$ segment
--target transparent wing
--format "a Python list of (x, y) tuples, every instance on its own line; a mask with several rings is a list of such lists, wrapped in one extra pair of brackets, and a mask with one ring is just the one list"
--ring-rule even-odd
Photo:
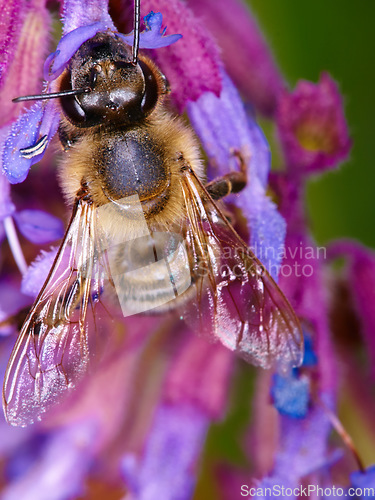
[(186, 241), (189, 252), (193, 283), (191, 292), (192, 296), (189, 306), (185, 308), (184, 316), (197, 332), (218, 340), (249, 362), (264, 368), (275, 366), (282, 369), (301, 364), (303, 356), (303, 339), (299, 321), (287, 299), (261, 263), (238, 235), (192, 171), (187, 169), (182, 177), (181, 182), (187, 213)]
[(51, 406), (56, 403), (66, 390), (74, 387), (87, 369), (94, 340), (98, 341), (98, 330), (97, 313), (102, 306), (101, 297), (103, 282), (106, 277), (106, 268), (100, 248), (100, 237), (97, 229), (95, 208), (93, 204), (83, 199), (78, 199), (75, 205), (70, 223), (49, 275), (27, 317), (20, 332), (8, 364), (3, 387), (3, 401), (4, 411), (7, 421), (14, 425), (26, 425), (40, 419), (41, 415)]

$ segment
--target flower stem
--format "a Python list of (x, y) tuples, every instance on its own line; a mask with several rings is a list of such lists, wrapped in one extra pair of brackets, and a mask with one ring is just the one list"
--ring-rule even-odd
[(22, 251), (22, 249), (18, 238), (13, 219), (11, 216), (7, 216), (4, 220), (4, 226), (10, 248), (16, 263), (22, 275), (24, 275), (28, 267)]

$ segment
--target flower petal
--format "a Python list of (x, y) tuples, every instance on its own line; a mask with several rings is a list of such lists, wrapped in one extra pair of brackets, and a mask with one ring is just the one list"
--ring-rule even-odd
[(171, 33), (181, 33), (183, 37), (178, 43), (166, 48), (158, 50), (153, 54), (153, 58), (160, 67), (167, 77), (172, 89), (171, 97), (180, 113), (184, 110), (187, 101), (195, 101), (203, 92), (210, 91), (219, 96), (221, 85), (221, 79), (219, 71), (221, 63), (216, 45), (199, 19), (195, 18), (193, 14), (186, 4), (180, 0), (142, 0), (141, 5), (145, 12), (158, 11), (163, 12), (163, 18)]
[(170, 403), (177, 404), (187, 403), (195, 406), (212, 419), (220, 419), (224, 412), (228, 398), (228, 391), (234, 359), (233, 353), (219, 344), (211, 344), (204, 340), (192, 335), (188, 332), (170, 367), (164, 391), (166, 400)]
[(327, 73), (323, 73), (318, 85), (307, 81), (300, 81), (293, 93), (283, 92), (280, 98), (277, 114), (277, 123), (279, 135), (283, 146), (287, 163), (289, 167), (302, 173), (308, 173), (317, 172), (337, 166), (339, 162), (347, 158), (351, 145), (343, 109), (342, 99), (336, 84)]
[(39, 161), (43, 156), (48, 146), (49, 142), (57, 131), (60, 119), (59, 111), (55, 103), (51, 101), (46, 104), (39, 100), (35, 105), (19, 117), (17, 121), (12, 125), (9, 135), (5, 141), (5, 145), (3, 151), (3, 171), (10, 183), (19, 183), (25, 180), (31, 166)]
[(63, 498), (78, 498), (84, 491), (84, 480), (93, 459), (93, 452), (95, 444), (96, 425), (91, 422), (85, 422), (61, 429), (51, 434), (41, 451), (41, 455), (38, 461), (22, 476), (2, 490), (2, 499), (7, 500), (25, 499), (32, 500), (59, 500)]
[(348, 259), (347, 280), (354, 305), (362, 330), (363, 337), (367, 345), (367, 349), (372, 369), (372, 377), (375, 377), (375, 339), (374, 335), (375, 329), (375, 253), (371, 251), (355, 241), (345, 240), (339, 240), (330, 245), (329, 252), (330, 258), (343, 257)]
[(187, 110), (193, 126), (199, 137), (210, 162), (211, 168), (211, 177), (223, 175), (232, 170), (238, 170), (238, 152), (248, 167), (248, 182), (246, 187), (235, 199), (235, 203), (241, 208), (248, 219), (249, 231), (251, 236), (250, 245), (256, 254), (263, 262), (276, 280), (280, 262), (279, 249), (282, 248), (285, 235), (285, 222), (277, 211), (276, 207), (266, 195), (265, 191), (270, 167), (270, 151), (263, 134), (253, 118), (246, 115), (240, 96), (228, 76), (222, 71), (222, 79), (223, 85), (220, 97), (216, 97), (213, 93), (208, 92), (204, 94), (195, 102), (189, 102)]
[(205, 25), (215, 38), (221, 49), (221, 55), (227, 71), (242, 94), (262, 113), (268, 116), (272, 116), (276, 109), (278, 95), (284, 86), (282, 77), (275, 63), (270, 50), (264, 38), (250, 12), (249, 7), (239, 0), (228, 0), (221, 2), (214, 0), (189, 0), (188, 4), (199, 18), (203, 20)]
[(213, 171), (211, 175), (223, 175), (238, 168), (238, 159), (235, 153), (240, 153), (245, 161), (250, 167), (250, 176), (257, 176), (265, 187), (270, 169), (270, 150), (262, 132), (253, 118), (247, 116), (241, 99), (237, 90), (225, 72), (221, 71), (222, 89), (219, 97), (211, 92), (206, 92), (195, 102), (190, 102), (187, 107), (188, 114), (193, 126), (203, 145)]
[(236, 205), (240, 207), (246, 216), (250, 235), (249, 245), (255, 254), (263, 263), (276, 282), (278, 279), (281, 262), (281, 251), (284, 247), (285, 236), (286, 232), (286, 224), (284, 219), (279, 213), (275, 204), (267, 196), (265, 190), (256, 177), (251, 180), (251, 169), (248, 184), (236, 199)]
[(19, 229), (23, 236), (33, 243), (38, 244), (43, 244), (50, 243), (59, 239), (64, 235), (64, 225), (60, 219), (45, 212), (40, 210), (31, 209), (27, 209), (15, 214), (14, 217)]
[(3, 85), (10, 65), (11, 65), (17, 45), (17, 41), (20, 33), (25, 13), (25, 9), (27, 4), (26, 0), (11, 0), (7, 3), (6, 8), (1, 8), (0, 21), (0, 82), (0, 89)]
[(70, 59), (84, 42), (91, 38), (100, 31), (105, 31), (108, 27), (105, 22), (96, 22), (92, 24), (81, 26), (69, 32), (64, 36), (61, 39), (57, 46), (56, 51), (48, 56), (45, 62), (44, 69), (44, 76), (45, 80), (50, 81), (54, 80), (62, 73)]
[(10, 185), (4, 174), (0, 172), (0, 223), (8, 216), (14, 214), (15, 208), (11, 200), (10, 193)]
[(24, 181), (32, 164), (38, 161), (34, 158), (30, 158), (23, 156), (21, 150), (28, 148), (37, 143), (39, 129), (43, 116), (43, 104), (40, 100), (31, 108), (26, 112), (20, 116), (18, 120), (13, 125), (9, 135), (5, 142), (3, 153), (3, 170), (10, 183), (18, 183)]
[[(146, 30), (140, 33), (139, 48), (144, 49), (155, 49), (168, 46), (178, 41), (183, 36), (179, 34), (165, 36), (166, 27), (161, 31), (163, 15), (160, 13), (151, 12), (143, 18), (146, 25)], [(124, 41), (130, 45), (133, 45), (134, 37), (134, 32), (127, 35), (118, 34)]]
[(48, 38), (46, 35), (50, 29), (50, 15), (44, 4), (36, 0), (32, 0), (25, 8), (23, 15), (23, 22), (14, 45), (15, 50), (9, 63), (9, 67), (4, 75), (1, 91), (2, 110), (0, 120), (0, 126), (11, 123), (17, 118), (24, 106), (24, 103), (13, 103), (11, 99), (20, 96), (40, 93), (42, 85), (41, 76), (41, 69), (43, 62), (48, 50)]
[(299, 377), (292, 373), (291, 375), (283, 376), (275, 373), (273, 380), (273, 384), (271, 388), (271, 394), (275, 408), (283, 415), (286, 415), (293, 418), (301, 418), (305, 417), (308, 409), (310, 394), (310, 384), (309, 379), (305, 376), (301, 376)]
[[(14, 283), (7, 279), (3, 279), (0, 283), (0, 323), (14, 315), (23, 308), (31, 304), (31, 298), (21, 293), (19, 289), (19, 284)], [(15, 328), (14, 325), (5, 325), (1, 327), (0, 335), (5, 335), (9, 333), (14, 333)]]
[(36, 297), (45, 281), (51, 268), (57, 253), (57, 248), (47, 251), (42, 251), (32, 264), (28, 267), (27, 271), (23, 277), (21, 288), (22, 293), (29, 296)]
[(95, 3), (90, 0), (64, 0), (63, 5), (63, 31), (64, 35), (74, 30), (96, 23), (100, 23), (104, 26), (103, 30), (109, 28), (115, 31), (115, 27), (111, 18), (108, 12), (108, 0), (95, 0)]
[[(330, 465), (332, 458), (328, 453), (327, 439), (331, 430), (331, 425), (328, 417), (324, 410), (318, 406), (310, 409), (305, 418), (299, 420), (284, 416), (281, 420), (281, 440), (278, 452), (275, 459), (275, 464), (273, 472), (273, 477), (279, 477), (287, 479), (291, 482), (295, 482), (299, 483), (301, 478), (309, 474), (326, 465)], [(322, 397), (329, 407), (333, 406), (332, 397), (328, 395)]]
[(360, 499), (373, 499), (374, 495), (370, 493), (375, 492), (375, 465), (369, 467), (363, 472), (358, 470), (350, 475), (352, 486), (355, 488), (361, 489), (364, 493), (366, 487), (368, 494), (361, 495)]
[(166, 500), (190, 500), (192, 496), (196, 479), (194, 470), (204, 442), (208, 425), (207, 417), (193, 407), (176, 405), (161, 405), (156, 413), (153, 424), (146, 442), (143, 454), (138, 462), (133, 455), (125, 456), (122, 463), (123, 474), (128, 487), (135, 498), (145, 500), (161, 499)]

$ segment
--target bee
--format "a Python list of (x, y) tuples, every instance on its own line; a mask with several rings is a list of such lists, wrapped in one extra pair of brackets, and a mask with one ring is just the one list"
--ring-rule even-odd
[(3, 388), (3, 405), (6, 418), (12, 425), (25, 425), (38, 419), (70, 389), (74, 388), (89, 366), (93, 332), (100, 321), (98, 312), (107, 297), (116, 297), (124, 315), (151, 312), (175, 311), (198, 332), (222, 343), (251, 363), (264, 367), (299, 365), (302, 359), (303, 343), (299, 322), (291, 306), (268, 272), (232, 227), (221, 201), (227, 194), (239, 192), (246, 184), (246, 167), (207, 183), (198, 141), (190, 127), (179, 117), (174, 116), (168, 106), (169, 85), (164, 75), (151, 59), (138, 52), (137, 36), (132, 49), (115, 33), (108, 30), (98, 33), (80, 46), (59, 78), (57, 96), (61, 110), (59, 136), (63, 151), (58, 176), (67, 202), (72, 208), (71, 219), (51, 270), (22, 327), (9, 361)]

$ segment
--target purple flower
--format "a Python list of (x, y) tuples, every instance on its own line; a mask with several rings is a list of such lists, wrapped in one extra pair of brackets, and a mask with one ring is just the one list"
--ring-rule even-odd
[[(268, 489), (278, 485), (292, 489), (307, 481), (322, 486), (334, 481), (332, 465), (339, 470), (339, 482), (360, 486), (373, 485), (373, 468), (353, 473), (342, 457), (348, 454), (339, 438), (332, 440), (333, 427), (340, 430), (335, 413), (343, 378), (341, 364), (349, 358), (353, 387), (361, 387), (365, 378), (355, 358), (363, 337), (371, 364), (375, 355), (373, 299), (375, 260), (371, 252), (350, 242), (331, 244), (327, 259), (325, 248), (316, 246), (310, 234), (305, 203), (305, 184), (309, 174), (335, 167), (349, 155), (350, 142), (340, 94), (329, 74), (323, 74), (318, 84), (301, 81), (294, 92), (289, 92), (257, 24), (241, 1), (217, 2), (210, 0), (141, 0), (143, 22), (139, 45), (165, 74), (171, 88), (169, 108), (180, 114), (185, 110), (207, 160), (207, 182), (235, 171), (248, 176), (244, 189), (217, 203), (283, 290), (301, 323), (305, 339), (305, 355), (302, 366), (291, 369), (285, 364), (279, 372), (254, 371), (233, 355), (249, 332), (241, 330), (235, 344), (230, 336), (221, 339), (230, 349), (193, 335), (181, 319), (189, 313), (124, 316), (108, 298), (106, 286), (98, 279), (94, 290), (85, 289), (86, 272), (99, 273), (102, 246), (91, 246), (86, 234), (95, 234), (88, 210), (74, 240), (68, 229), (65, 243), (72, 253), (42, 246), (64, 236), (60, 217), (67, 213), (50, 173), (56, 161), (50, 144), (59, 127), (63, 110), (59, 99), (41, 100), (21, 111), (22, 104), (10, 104), (12, 97), (58, 91), (65, 71), (81, 45), (104, 31), (132, 47), (133, 37), (130, 0), (109, 5), (106, 0), (64, 0), (61, 7), (62, 39), (53, 43), (55, 50), (47, 57), (48, 33), (54, 2), (33, 1), (9, 4), (8, 17), (0, 22), (0, 94), (4, 105), (0, 133), (2, 172), (0, 179), (0, 226), (1, 256), (4, 266), (0, 282), (0, 371), (4, 371), (17, 331), (25, 318), (27, 308), (47, 281), (38, 317), (44, 320), (39, 324), (29, 316), (34, 335), (28, 333), (18, 342), (26, 352), (27, 364), (19, 365), (15, 356), (12, 368), (25, 383), (10, 388), (22, 402), (8, 410), (14, 423), (23, 423), (43, 399), (43, 420), (24, 430), (9, 427), (4, 420), (0, 422), (0, 455), (4, 468), (2, 498), (43, 499), (130, 497), (134, 500), (188, 500), (196, 496), (237, 498), (242, 483)], [(338, 257), (347, 259), (338, 281), (345, 284), (355, 316), (358, 336), (355, 354), (348, 353), (333, 335), (337, 276), (332, 276), (332, 260)], [(215, 305), (227, 332), (234, 328), (222, 297), (232, 297), (232, 308), (249, 329), (250, 321), (241, 319), (242, 296), (228, 281), (209, 298)], [(282, 169), (271, 173), (271, 150), (254, 114), (259, 111), (275, 122), (284, 154)], [(239, 454), (234, 461), (227, 460), (215, 438), (224, 430)], [(80, 359), (86, 349), (99, 355), (90, 357), (88, 374), (70, 381), (70, 370), (81, 369)], [(59, 375), (49, 387), (39, 379), (53, 377), (49, 368), (32, 378), (34, 366), (52, 361)], [(259, 302), (244, 309), (246, 317), (262, 322), (268, 306)], [(209, 233), (209, 223), (227, 226), (213, 214), (197, 230)], [(212, 318), (204, 313), (197, 324), (202, 331)], [(260, 295), (270, 281), (254, 278)], [(371, 417), (373, 404), (362, 401), (359, 407)], [(212, 202), (205, 198), (194, 206), (197, 211)], [(61, 399), (59, 385), (71, 387)], [(75, 182), (60, 173), (62, 183)], [(87, 324), (80, 313), (87, 306)], [(63, 337), (67, 323), (72, 337)], [(40, 386), (50, 388), (50, 392), (38, 393)], [(46, 336), (43, 325), (54, 325)], [(81, 286), (86, 290), (83, 302), (79, 293)], [(95, 333), (85, 344), (87, 330)], [(31, 165), (38, 163), (38, 169), (29, 174)], [(262, 357), (253, 344), (254, 358)], [(84, 272), (75, 280), (78, 265)], [(199, 307), (189, 315), (202, 315)], [(239, 405), (242, 409), (241, 419), (235, 412)], [(39, 350), (48, 336), (47, 349)], [(198, 292), (205, 294), (207, 280)], [(202, 483), (209, 491), (201, 495)], [(133, 301), (131, 288), (126, 300)], [(65, 372), (65, 360), (72, 362)], [(282, 300), (270, 294), (270, 300)]]
[(204, 1), (196, 0), (189, 0), (188, 4), (196, 15), (203, 20), (205, 25), (215, 38), (221, 50), (221, 56), (228, 73), (241, 93), (253, 106), (263, 114), (270, 116), (274, 115), (276, 109), (279, 92), (284, 88), (283, 78), (277, 67), (267, 44), (248, 8), (239, 0), (222, 1), (208, 0)]
[(375, 322), (375, 253), (354, 241), (340, 240), (333, 243), (329, 248), (329, 258), (343, 258), (348, 262), (343, 277), (344, 284), (348, 289), (353, 309), (360, 324), (360, 330), (366, 344), (369, 360), (369, 364), (372, 377), (375, 377), (375, 344), (374, 340)]
[(47, 213), (40, 210), (29, 209), (17, 212), (14, 205), (11, 200), (10, 191), (10, 184), (2, 173), (0, 175), (0, 192), (1, 196), (0, 209), (0, 227), (4, 227), (4, 234), (0, 236), (0, 243), (5, 235), (6, 236), (15, 260), (22, 274), (26, 272), (27, 265), (20, 245), (14, 223), (15, 222), (19, 230), (26, 239), (36, 244), (43, 244), (52, 242), (62, 237), (64, 232), (61, 220)]
[(300, 81), (293, 92), (284, 91), (279, 100), (276, 119), (280, 138), (288, 165), (296, 171), (302, 173), (318, 172), (338, 165), (339, 162), (347, 158), (351, 145), (343, 110), (342, 98), (335, 83), (327, 73), (323, 73), (318, 84), (305, 81)]
[(205, 149), (213, 177), (225, 174), (229, 168), (233, 170), (238, 169), (238, 154), (248, 168), (248, 174), (251, 180), (242, 192), (236, 198), (236, 203), (248, 216), (248, 226), (250, 234), (249, 244), (256, 254), (264, 263), (274, 278), (277, 279), (279, 262), (277, 249), (283, 246), (285, 234), (285, 223), (272, 202), (266, 194), (266, 188), (271, 159), (268, 145), (261, 130), (252, 116), (247, 116), (243, 104), (235, 87), (227, 75), (222, 71), (223, 87), (220, 96), (216, 97), (212, 92), (205, 92), (197, 101), (188, 103), (188, 113), (192, 123)]
[(180, 0), (142, 0), (142, 8), (145, 12), (159, 10), (163, 13), (163, 17), (170, 33), (182, 33), (182, 39), (176, 44), (155, 53), (155, 60), (167, 77), (172, 90), (171, 96), (178, 110), (182, 113), (188, 101), (195, 101), (205, 92), (213, 92), (217, 97), (221, 90), (220, 61), (218, 48), (202, 22), (194, 16), (192, 12), (186, 4)]
[(136, 458), (130, 455), (125, 456), (122, 463), (123, 473), (127, 484), (133, 497), (142, 500), (152, 500), (156, 498), (162, 498), (166, 500), (188, 500), (193, 496), (196, 479), (196, 472), (199, 457), (207, 431), (209, 421), (206, 416), (195, 408), (188, 405), (173, 406), (169, 405), (162, 405), (158, 410), (155, 416), (140, 463)]
[(366, 499), (370, 499), (375, 497), (375, 467), (374, 465), (363, 471), (357, 471), (351, 474), (351, 480), (352, 486), (351, 490), (349, 494), (352, 494), (354, 489), (357, 491), (353, 492), (356, 493), (358, 498)]

